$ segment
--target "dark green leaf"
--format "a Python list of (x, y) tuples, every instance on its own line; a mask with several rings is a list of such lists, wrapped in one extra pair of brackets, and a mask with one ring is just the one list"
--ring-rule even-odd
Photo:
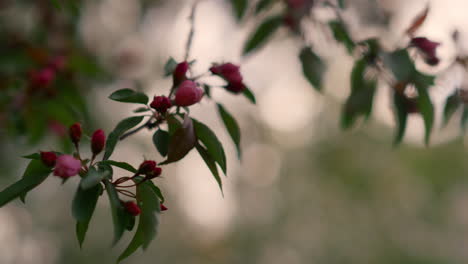
[(429, 85), (428, 87), (427, 81), (416, 81), (415, 85), (418, 92), (417, 103), (418, 101), (418, 107), (421, 114), (423, 118), (425, 126), (425, 144), (428, 145), (430, 141), (430, 137), (433, 125), (434, 119), (434, 108), (429, 96), (428, 91)]
[(184, 120), (184, 122), (181, 127), (178, 128), (170, 138), (169, 143), (167, 159), (160, 165), (171, 163), (179, 160), (186, 156), (195, 146), (197, 140), (195, 135), (194, 126), (192, 120), (187, 116)]
[(166, 63), (164, 67), (164, 76), (167, 76), (165, 77), (172, 75), (178, 63), (171, 57), (170, 57)]
[(80, 182), (80, 186), (83, 190), (87, 190), (92, 188), (98, 185), (104, 179), (108, 178), (111, 174), (107, 171), (99, 171), (94, 168), (95, 167), (90, 167), (87, 174), (84, 177)]
[(88, 229), (89, 223), (90, 222), (77, 222), (76, 225), (76, 232), (77, 238), (81, 249), (83, 243)]
[(138, 171), (133, 166), (125, 162), (121, 162), (110, 160), (104, 160), (106, 161), (102, 161), (98, 164), (106, 164), (117, 167), (123, 169), (124, 169), (133, 173), (135, 173)]
[(149, 185), (153, 190), (159, 198), (162, 204), (163, 202), (164, 204), (165, 199), (159, 187), (155, 185), (152, 181), (147, 181)]
[(139, 92), (129, 89), (122, 89), (112, 93), (109, 97), (109, 99), (120, 102), (132, 103), (147, 104), (149, 99), (147, 95), (143, 93)]
[(23, 175), (22, 179), (11, 185), (2, 191), (0, 193), (0, 207), (2, 207), (9, 202), (18, 197), (20, 197), (24, 203), (26, 194), (31, 190), (43, 182), (48, 176), (52, 171), (49, 167), (47, 167), (39, 160), (31, 160)]
[(132, 231), (135, 225), (135, 219), (136, 217), (128, 213), (125, 214), (126, 220), (125, 220), (127, 224), (125, 227), (126, 230), (131, 231)]
[(241, 136), (239, 127), (236, 121), (233, 117), (221, 104), (217, 104), (218, 110), (219, 113), (228, 132), (232, 139), (235, 144), (239, 158), (241, 157), (240, 140)]
[(382, 57), (385, 65), (392, 71), (397, 81), (402, 82), (406, 82), (410, 81), (416, 70), (414, 65), (410, 58), (408, 53), (406, 49), (402, 49), (389, 53), (382, 53)]
[(335, 40), (343, 44), (346, 48), (349, 54), (352, 54), (353, 50), (354, 50), (355, 44), (353, 40), (351, 38), (348, 31), (347, 30), (345, 25), (340, 21), (331, 21), (330, 23), (329, 21), (329, 26), (333, 33)]
[(152, 140), (153, 138), (153, 143), (159, 152), (163, 157), (166, 157), (168, 152), (169, 144), (170, 137), (168, 132), (161, 129), (158, 129), (154, 134)]
[(303, 74), (309, 82), (316, 90), (321, 91), (322, 87), (322, 83), (324, 72), (325, 74), (326, 67), (325, 63), (314, 53), (310, 47), (306, 47), (302, 49), (299, 56), (302, 66)]
[(216, 181), (222, 193), (223, 193), (222, 182), (220, 175), (219, 175), (215, 160), (213, 158), (204, 147), (198, 144), (196, 146), (197, 151), (203, 159), (205, 163), (210, 170)]
[(26, 159), (30, 159), (39, 160), (41, 159), (41, 155), (38, 153), (33, 153), (28, 155), (22, 156), (22, 157)]
[(465, 132), (468, 121), (468, 107), (465, 105), (463, 108), (463, 110), (461, 120), (461, 128), (464, 134), (464, 132)]
[(117, 192), (114, 186), (109, 180), (104, 181), (105, 185), (105, 189), (108, 195), (110, 203), (114, 228), (114, 239), (113, 244), (115, 245), (119, 241), (128, 225), (127, 221), (126, 212), (122, 205)]
[(169, 134), (172, 137), (177, 130), (181, 127), (182, 127), (182, 123), (175, 117), (177, 116), (171, 115), (167, 118), (167, 119)]
[(345, 2), (345, 0), (338, 0), (338, 6), (342, 9), (344, 9), (346, 7)]
[(248, 4), (248, 0), (230, 0), (234, 10), (236, 18), (239, 20), (241, 20), (247, 8)]
[(272, 4), (277, 0), (260, 0), (257, 4), (255, 9), (255, 13), (257, 14), (267, 9), (272, 6)]
[(375, 93), (377, 82), (374, 80), (370, 80), (366, 79), (365, 74), (367, 66), (367, 61), (364, 57), (364, 59), (358, 60), (355, 64), (351, 74), (351, 93), (346, 102), (344, 106), (342, 117), (342, 127), (345, 129), (350, 128), (354, 123), (357, 117), (361, 115), (364, 115), (366, 119), (370, 116), (372, 110), (374, 93)]
[(458, 91), (457, 91), (447, 98), (444, 109), (444, 125), (446, 125), (448, 123), (452, 116), (460, 106), (462, 102), (461, 103), (460, 97), (458, 93)]
[(119, 140), (120, 136), (122, 136), (125, 132), (139, 124), (143, 119), (145, 117), (141, 116), (133, 116), (135, 117), (130, 117), (125, 119), (121, 121), (109, 135), (106, 143), (104, 156), (102, 160), (107, 160), (112, 154), (116, 145)]
[(137, 194), (138, 204), (141, 209), (141, 213), (139, 217), (139, 221), (137, 230), (132, 240), (128, 246), (123, 253), (119, 256), (118, 261), (119, 262), (126, 258), (135, 252), (141, 246), (143, 250), (147, 249), (149, 245), (156, 235), (157, 233), (158, 220), (157, 215), (160, 209), (160, 205), (158, 197), (148, 182), (143, 182), (137, 186)]
[(394, 93), (394, 102), (396, 114), (397, 131), (395, 135), (394, 144), (395, 146), (400, 144), (404, 136), (406, 128), (408, 113), (406, 106), (405, 96), (404, 98), (403, 96), (396, 93)]
[(256, 100), (255, 96), (251, 90), (247, 87), (246, 86), (243, 92), (243, 94), (251, 103), (256, 104)]
[(141, 113), (150, 111), (150, 109), (146, 107), (141, 107), (136, 109), (132, 112), (137, 113)]
[(97, 185), (87, 190), (83, 190), (79, 185), (75, 195), (72, 206), (72, 211), (73, 217), (77, 220), (76, 231), (77, 238), (79, 243), (80, 247), (82, 247), (89, 224), (90, 221), (95, 209), (99, 196), (102, 191), (102, 185)]
[(251, 35), (245, 45), (243, 51), (243, 55), (247, 55), (253, 51), (258, 49), (264, 45), (267, 41), (275, 32), (282, 24), (283, 20), (282, 16), (272, 16), (263, 21), (258, 27)]
[(226, 158), (225, 153), (223, 147), (221, 143), (218, 139), (213, 131), (207, 126), (199, 121), (193, 120), (196, 137), (203, 143), (211, 157), (219, 164), (225, 175), (226, 173)]

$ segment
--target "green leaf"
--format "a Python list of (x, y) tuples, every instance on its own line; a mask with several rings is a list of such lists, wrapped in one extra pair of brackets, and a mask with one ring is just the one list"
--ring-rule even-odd
[(171, 163), (179, 160), (186, 156), (195, 146), (197, 139), (195, 135), (194, 126), (192, 121), (187, 115), (181, 127), (178, 128), (170, 138), (169, 143), (167, 158), (161, 165)]
[(434, 108), (429, 96), (428, 91), (429, 86), (428, 86), (427, 82), (421, 82), (417, 80), (415, 84), (418, 94), (417, 101), (419, 109), (424, 121), (425, 127), (425, 144), (428, 145), (430, 141), (430, 137), (433, 125), (434, 119)]
[(316, 90), (321, 91), (322, 87), (323, 75), (325, 73), (326, 67), (325, 63), (314, 53), (310, 47), (304, 47), (301, 51), (299, 56), (302, 66), (303, 73), (306, 78), (309, 82)]
[(345, 9), (346, 8), (345, 1), (346, 0), (338, 0), (338, 5), (341, 9)]
[(256, 104), (256, 99), (254, 94), (253, 93), (249, 88), (245, 86), (245, 88), (243, 92), (243, 94), (251, 103)]
[(240, 129), (236, 121), (232, 115), (220, 104), (217, 104), (218, 109), (218, 113), (219, 113), (228, 132), (236, 147), (238, 156), (240, 159), (241, 155), (240, 140), (241, 138)]
[(156, 148), (163, 157), (166, 157), (168, 153), (169, 143), (170, 137), (168, 132), (161, 129), (158, 129), (153, 135), (152, 141)]
[(257, 14), (271, 7), (276, 1), (277, 0), (260, 0), (257, 4), (255, 9), (255, 13)]
[(447, 98), (444, 109), (444, 126), (447, 125), (447, 124), (453, 115), (456, 111), (461, 105), (462, 101), (461, 103), (460, 97), (458, 93), (458, 91), (457, 91)]
[(121, 162), (110, 160), (104, 160), (106, 161), (102, 161), (98, 164), (106, 164), (123, 169), (133, 173), (136, 173), (137, 171), (138, 170), (131, 165), (125, 162)]
[(349, 54), (352, 54), (354, 49), (355, 45), (354, 41), (351, 38), (348, 31), (347, 30), (345, 25), (340, 21), (331, 21), (330, 23), (329, 21), (329, 26), (333, 33), (335, 40), (343, 44), (346, 48)]
[(148, 182), (143, 182), (137, 186), (137, 199), (141, 212), (139, 219), (138, 227), (134, 236), (132, 240), (128, 246), (123, 253), (118, 257), (118, 263), (132, 254), (141, 246), (145, 251), (151, 242), (153, 240), (157, 233), (158, 220), (157, 215), (160, 209), (160, 205), (158, 197)]
[(243, 55), (246, 55), (258, 49), (264, 45), (267, 41), (279, 28), (283, 24), (283, 20), (282, 16), (272, 16), (263, 21), (258, 27), (251, 35), (245, 45), (243, 51)]
[(28, 155), (22, 156), (22, 157), (26, 159), (41, 160), (41, 155), (38, 153), (33, 153)]
[(20, 197), (24, 203), (26, 195), (28, 192), (36, 187), (44, 181), (52, 171), (49, 167), (47, 167), (39, 160), (31, 160), (23, 175), (22, 179), (11, 185), (0, 192), (0, 208), (14, 199)]
[(223, 147), (221, 143), (218, 139), (213, 131), (207, 126), (199, 121), (193, 120), (194, 127), (196, 136), (204, 145), (211, 156), (220, 166), (225, 175), (226, 173), (226, 158), (225, 153)]
[(396, 132), (395, 136), (394, 143), (395, 146), (400, 144), (404, 136), (406, 128), (408, 113), (407, 109), (406, 108), (406, 98), (403, 96), (395, 92), (394, 95), (394, 102), (396, 113), (397, 132)]
[(178, 63), (177, 63), (171, 56), (166, 63), (164, 67), (164, 76), (167, 77), (173, 74), (174, 71)]
[(235, 12), (235, 15), (238, 20), (241, 20), (243, 16), (244, 15), (248, 5), (248, 0), (230, 0), (232, 5)]
[(135, 91), (131, 89), (123, 89), (116, 91), (109, 96), (109, 99), (120, 102), (131, 103), (147, 104), (149, 99), (147, 95), (143, 93)]
[(87, 190), (92, 188), (98, 185), (104, 179), (108, 178), (111, 174), (107, 171), (99, 171), (94, 168), (95, 167), (90, 167), (87, 174), (84, 176), (80, 183), (80, 187), (84, 190)]
[(132, 112), (137, 113), (141, 113), (150, 111), (150, 109), (146, 107), (140, 107), (136, 109)]
[(367, 60), (364, 58), (357, 61), (354, 66), (351, 75), (351, 93), (346, 102), (344, 106), (343, 111), (341, 123), (343, 128), (346, 129), (350, 128), (354, 123), (357, 117), (363, 114), (367, 120), (370, 115), (372, 110), (373, 103), (373, 99), (375, 92), (377, 84), (376, 80), (370, 80), (366, 79), (365, 74), (367, 66), (368, 68)]
[(104, 156), (102, 160), (107, 160), (112, 154), (116, 145), (119, 140), (120, 136), (122, 136), (125, 132), (139, 124), (143, 119), (145, 117), (141, 116), (133, 116), (135, 117), (130, 117), (125, 119), (118, 123), (118, 124), (115, 128), (109, 135), (106, 143)]
[(460, 122), (461, 120), (460, 126), (461, 124), (461, 128), (464, 134), (464, 132), (465, 132), (468, 121), (468, 107), (464, 105), (462, 115)]
[(113, 245), (115, 245), (121, 238), (125, 230), (128, 225), (127, 221), (126, 212), (122, 205), (117, 192), (114, 186), (109, 180), (104, 181), (105, 185), (105, 189), (108, 195), (110, 203), (113, 223), (114, 227), (114, 238)]
[(390, 53), (382, 52), (382, 56), (385, 66), (389, 68), (393, 73), (396, 79), (400, 82), (407, 82), (411, 79), (414, 74), (416, 70), (414, 65), (410, 58), (410, 57), (406, 49), (401, 49)]
[(90, 222), (78, 222), (77, 221), (75, 230), (77, 238), (77, 239), (79, 243), (80, 248), (82, 248), (82, 245), (84, 241), (88, 229), (89, 223)]
[(167, 119), (168, 127), (168, 131), (171, 138), (177, 130), (181, 127), (182, 127), (182, 123), (173, 115), (169, 115)]
[(197, 143), (196, 148), (198, 152), (203, 159), (205, 163), (210, 170), (216, 181), (222, 193), (223, 193), (222, 182), (220, 175), (219, 175), (215, 160), (213, 158), (204, 147)]
[(149, 185), (153, 190), (159, 198), (162, 204), (163, 202), (164, 204), (165, 199), (159, 187), (155, 185), (152, 181), (147, 181), (147, 182)]
[(87, 190), (82, 189), (79, 185), (72, 204), (72, 211), (73, 217), (77, 220), (76, 231), (77, 238), (79, 243), (80, 247), (82, 247), (89, 224), (90, 221), (95, 209), (99, 196), (102, 191), (102, 185), (97, 185)]

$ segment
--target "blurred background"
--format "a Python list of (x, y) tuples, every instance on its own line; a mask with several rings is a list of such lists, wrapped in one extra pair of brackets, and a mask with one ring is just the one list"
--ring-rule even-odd
[[(465, 70), (451, 65), (454, 56), (463, 52), (463, 46), (456, 46), (451, 38), (454, 29), (459, 29), (460, 39), (464, 37), (466, 3), (462, 0), (399, 1), (350, 0), (343, 14), (355, 39), (376, 36), (391, 49), (405, 44), (403, 33), (414, 17), (431, 4), (427, 22), (420, 28), (421, 34), (443, 43), (438, 51), (442, 63), (435, 68), (416, 63), (420, 70), (437, 75), (436, 85), (431, 92), (437, 114), (432, 143), (429, 147), (423, 146), (424, 129), (419, 116), (411, 116), (404, 144), (396, 148), (392, 146), (394, 122), (386, 84), (379, 85), (371, 119), (350, 131), (341, 131), (339, 123), (342, 104), (349, 92), (349, 75), (354, 62), (346, 51), (315, 23), (303, 22), (304, 39), (327, 61), (324, 92), (320, 94), (313, 89), (303, 76), (298, 55), (303, 42), (285, 29), (280, 30), (263, 49), (247, 57), (241, 57), (242, 45), (260, 20), (250, 12), (243, 21), (237, 23), (229, 0), (204, 0), (199, 3), (195, 18), (195, 34), (191, 54), (194, 75), (205, 72), (212, 62), (232, 62), (240, 64), (245, 81), (257, 96), (257, 105), (250, 104), (245, 98), (229, 94), (222, 90), (213, 90), (213, 97), (224, 104), (239, 121), (242, 137), (243, 159), (238, 161), (234, 147), (215, 110), (215, 105), (204, 101), (192, 110), (191, 115), (213, 127), (225, 147), (228, 161), (228, 174), (224, 181), (224, 198), (201, 158), (192, 152), (181, 162), (164, 168), (163, 177), (155, 181), (165, 193), (167, 210), (160, 215), (159, 234), (145, 253), (139, 251), (123, 263), (233, 263), (277, 264), (322, 263), (326, 264), (355, 263), (447, 264), (468, 262), (468, 182), (465, 176), (468, 166), (465, 161), (466, 147), (456, 121), (442, 127), (442, 102), (465, 82)], [(82, 44), (66, 50), (83, 59), (70, 62), (72, 69), (88, 69), (89, 77), (70, 82), (86, 104), (79, 120), (86, 123), (85, 131), (101, 128), (110, 133), (118, 121), (130, 115), (136, 107), (107, 100), (108, 95), (117, 89), (130, 88), (142, 90), (151, 96), (167, 93), (172, 80), (163, 78), (164, 64), (170, 56), (182, 61), (190, 25), (188, 19), (193, 2), (188, 0), (146, 1), (102, 0), (85, 2), (79, 15), (70, 26), (77, 34), (61, 37), (69, 28), (56, 28), (55, 38), (45, 36), (47, 45), (62, 54), (68, 37)], [(0, 209), (0, 264), (113, 263), (132, 238), (129, 234), (115, 247), (111, 249), (112, 227), (109, 204), (106, 198), (100, 200), (81, 251), (74, 235), (75, 224), (69, 208), (79, 179), (72, 179), (62, 186), (58, 178), (51, 177), (29, 195), (26, 205), (16, 201)], [(25, 136), (16, 130), (1, 130), (0, 165), (2, 169), (0, 184), (2, 189), (21, 176), (27, 161), (19, 157), (40, 150), (70, 147), (63, 144), (59, 126), (50, 121), (57, 119), (63, 126), (75, 122), (74, 116), (54, 116), (64, 105), (47, 113), (51, 118), (30, 126)], [(29, 1), (0, 1), (1, 39), (22, 38), (38, 33), (34, 29), (36, 21), (47, 21)], [(119, 144), (113, 159), (138, 165), (144, 158), (162, 160), (151, 142), (151, 133), (143, 132)], [(22, 52), (26, 45), (10, 46), (2, 44), (2, 53)], [(40, 140), (30, 140), (35, 126), (46, 127)], [(332, 15), (326, 10), (318, 10), (315, 19), (326, 21)], [(2, 108), (1, 118), (8, 116), (6, 108)], [(66, 106), (85, 104), (67, 101)], [(273, 6), (269, 13), (280, 7)]]

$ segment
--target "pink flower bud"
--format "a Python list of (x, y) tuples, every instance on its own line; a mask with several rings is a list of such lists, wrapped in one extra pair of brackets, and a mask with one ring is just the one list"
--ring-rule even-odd
[(41, 160), (45, 165), (49, 167), (53, 167), (55, 164), (57, 159), (57, 155), (53, 152), (42, 152), (42, 151), (40, 152)]
[(175, 87), (187, 79), (186, 74), (189, 68), (189, 64), (185, 61), (180, 63), (179, 63), (174, 70), (173, 75), (173, 83)]
[(160, 206), (160, 210), (163, 211), (169, 210), (168, 209), (168, 208), (162, 204)]
[(177, 89), (175, 96), (175, 104), (178, 106), (189, 106), (199, 102), (201, 100), (203, 93), (203, 91), (199, 88), (195, 82), (188, 80), (184, 81), (180, 85)]
[(46, 87), (52, 84), (52, 83), (55, 78), (55, 71), (51, 68), (45, 68), (38, 71), (33, 72), (31, 75), (30, 80), (30, 84), (34, 87)]
[(139, 207), (135, 202), (131, 201), (128, 201), (124, 203), (124, 207), (127, 212), (133, 216), (137, 216), (141, 213), (141, 209)]
[(93, 134), (91, 138), (91, 145), (92, 153), (95, 155), (99, 154), (104, 148), (106, 141), (106, 137), (104, 131), (101, 129), (97, 129)]
[(70, 125), (69, 134), (71, 139), (74, 144), (78, 144), (81, 138), (82, 132), (81, 124), (80, 123), (76, 123), (71, 126)]
[(57, 158), (55, 167), (54, 171), (54, 175), (62, 178), (66, 178), (74, 176), (78, 174), (81, 168), (81, 164), (80, 160), (74, 158), (73, 156), (69, 155), (62, 155)]
[(156, 167), (157, 163), (155, 161), (151, 160), (145, 160), (140, 164), (138, 172), (140, 174), (145, 174), (145, 175), (154, 171)]
[(164, 114), (171, 106), (172, 108), (172, 104), (170, 100), (170, 99), (165, 96), (155, 96), (153, 100), (150, 105), (153, 108), (159, 112)]

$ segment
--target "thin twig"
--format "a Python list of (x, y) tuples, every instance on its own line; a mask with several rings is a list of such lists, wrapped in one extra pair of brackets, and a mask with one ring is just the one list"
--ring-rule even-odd
[(129, 136), (130, 136), (136, 133), (145, 128), (149, 128), (152, 127), (152, 122), (153, 118), (150, 118), (149, 120), (142, 125), (122, 135), (119, 139), (119, 140), (123, 140)]
[(195, 0), (192, 6), (191, 12), (189, 18), (189, 20), (191, 27), (188, 37), (186, 45), (185, 61), (187, 61), (189, 59), (190, 51), (193, 41), (193, 39), (195, 31), (195, 15), (197, 6), (200, 1), (199, 0)]

